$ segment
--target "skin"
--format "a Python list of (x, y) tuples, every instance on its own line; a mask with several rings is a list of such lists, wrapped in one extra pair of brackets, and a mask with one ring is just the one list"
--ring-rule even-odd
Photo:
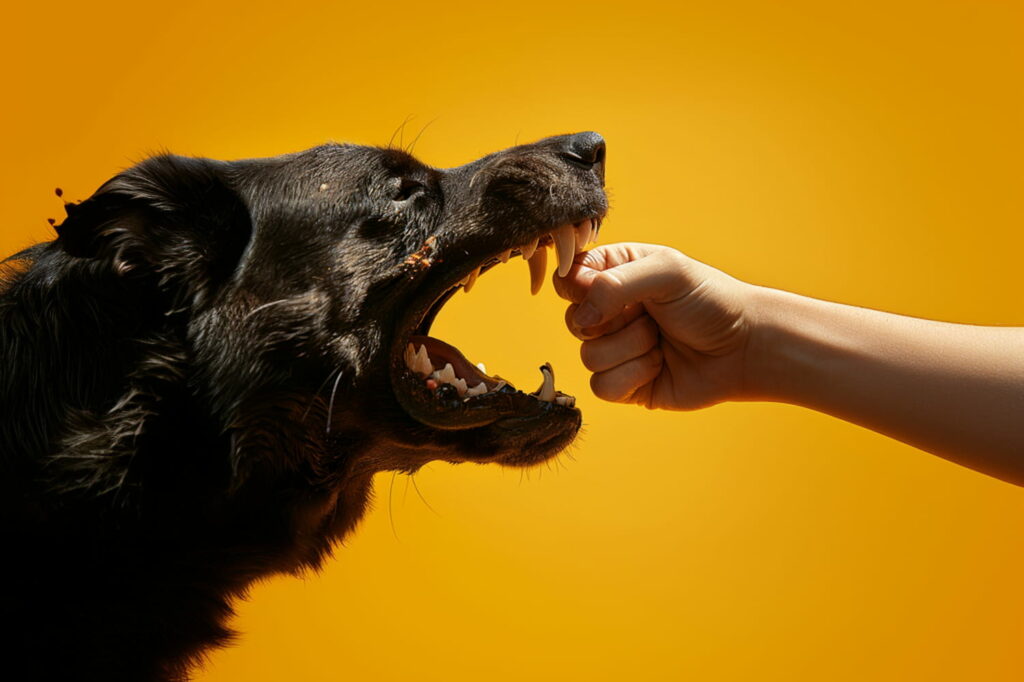
[(581, 342), (582, 363), (592, 372), (593, 393), (604, 400), (642, 405), (650, 409), (694, 410), (725, 401), (773, 401), (803, 406), (855, 423), (981, 472), (1018, 485), (1024, 485), (1024, 328), (974, 326), (931, 321), (823, 301), (743, 282), (666, 246), (626, 243), (603, 246), (579, 255), (565, 278), (554, 277), (556, 292), (571, 303), (565, 316), (568, 328)]

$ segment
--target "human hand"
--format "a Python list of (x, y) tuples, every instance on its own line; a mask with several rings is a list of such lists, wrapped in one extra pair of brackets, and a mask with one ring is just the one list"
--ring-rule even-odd
[(689, 410), (744, 396), (745, 386), (745, 357), (751, 335), (751, 300), (756, 288), (667, 247), (633, 243), (604, 245), (577, 255), (573, 266), (564, 278), (553, 276), (557, 294), (572, 302), (565, 316), (570, 332), (583, 341), (580, 354), (585, 366), (592, 372), (591, 385), (596, 396), (609, 401), (640, 404), (652, 409)]
[(571, 302), (565, 318), (571, 332), (582, 340), (581, 357), (592, 373), (591, 385), (598, 398), (662, 409), (695, 409), (727, 400), (769, 400), (807, 407), (855, 423), (998, 478), (1024, 486), (1024, 429), (1020, 418), (1024, 397), (1024, 327), (989, 327), (932, 321), (809, 298), (785, 291), (746, 284), (667, 247), (641, 244), (612, 244), (578, 254), (565, 278), (554, 277), (556, 292)]

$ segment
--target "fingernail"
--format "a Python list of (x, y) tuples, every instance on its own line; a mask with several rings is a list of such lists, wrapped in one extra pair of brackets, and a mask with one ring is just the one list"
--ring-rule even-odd
[(601, 315), (597, 308), (588, 302), (584, 302), (576, 311), (573, 318), (575, 323), (580, 327), (587, 327), (595, 325), (600, 321)]

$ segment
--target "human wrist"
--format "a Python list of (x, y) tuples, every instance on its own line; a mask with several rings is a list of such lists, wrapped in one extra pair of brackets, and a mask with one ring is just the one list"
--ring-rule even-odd
[(807, 326), (799, 322), (807, 313), (805, 309), (811, 300), (788, 292), (752, 284), (746, 294), (745, 315), (749, 326), (748, 341), (745, 349), (742, 394), (742, 400), (759, 401), (793, 402), (799, 390), (795, 384), (800, 376), (800, 348), (807, 344)]

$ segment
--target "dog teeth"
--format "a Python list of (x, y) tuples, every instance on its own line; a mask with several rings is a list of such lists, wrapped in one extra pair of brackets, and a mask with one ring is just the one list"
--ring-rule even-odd
[[(557, 261), (556, 271), (559, 277), (565, 277), (571, 268), (576, 254), (585, 250), (588, 245), (597, 241), (601, 220), (597, 218), (589, 218), (576, 224), (567, 223), (558, 227), (549, 233), (551, 246), (555, 249)], [(541, 237), (517, 247), (500, 252), (496, 257), (499, 262), (507, 263), (516, 252), (529, 262), (530, 270), (531, 294), (537, 294), (542, 286), (547, 265), (547, 256), (540, 244)], [(466, 293), (472, 289), (480, 275), (483, 266), (479, 266), (458, 282)]]
[(558, 260), (557, 271), (559, 277), (565, 277), (571, 267), (576, 251), (576, 235), (574, 227), (570, 224), (566, 224), (556, 229), (551, 235), (554, 241)]
[[(459, 396), (465, 400), (488, 393), (500, 392), (508, 383), (497, 377), (492, 378), (498, 383), (491, 389), (485, 380), (470, 388), (466, 379), (457, 376), (452, 363), (446, 363), (442, 369), (435, 369), (424, 344), (417, 351), (411, 342), (405, 350), (404, 357), (407, 367), (427, 381), (428, 388), (435, 390), (438, 384), (448, 384), (454, 386)], [(550, 243), (555, 252), (557, 260), (556, 270), (559, 277), (565, 277), (571, 268), (576, 254), (586, 249), (589, 244), (596, 242), (602, 222), (600, 218), (589, 218), (578, 223), (568, 223), (559, 226), (550, 232)], [(486, 264), (493, 264), (495, 260), (506, 264), (514, 254), (521, 254), (529, 264), (531, 294), (537, 295), (543, 285), (548, 263), (546, 247), (540, 247), (541, 236), (518, 247), (505, 250), (488, 260)], [(553, 367), (548, 363), (541, 367), (543, 378), (541, 386), (531, 395), (541, 401), (569, 407), (575, 406), (575, 398), (555, 391)], [(484, 265), (470, 271), (458, 284), (467, 292), (471, 290), (480, 276)], [(482, 362), (475, 366), (485, 376), (488, 372)]]
[(431, 375), (433, 368), (425, 346), (421, 345), (419, 351), (414, 351), (414, 347), (412, 343), (407, 346), (404, 357), (407, 367), (414, 372), (424, 377)]
[(431, 362), (425, 345), (421, 345), (418, 352), (415, 354), (411, 368), (416, 372), (424, 376), (430, 375), (434, 369)]
[(534, 254), (537, 249), (539, 241), (539, 238), (529, 243), (523, 245), (520, 249), (522, 256), (525, 260), (530, 260)]
[(445, 383), (453, 384), (457, 377), (451, 364), (452, 363), (447, 363), (438, 373), (437, 379)]
[[(420, 350), (426, 360), (421, 360), (419, 354), (412, 352), (413, 345), (409, 344), (406, 350), (406, 360), (414, 369), (422, 374), (424, 379), (431, 379), (440, 384), (448, 384), (454, 387), (460, 397), (466, 399), (501, 389), (507, 383), (502, 379), (494, 388), (489, 390), (486, 382), (482, 381), (470, 388), (466, 379), (456, 376), (452, 363), (446, 363), (443, 369), (433, 371), (426, 353), (426, 347), (421, 345)], [(484, 371), (483, 363), (479, 363), (477, 367)], [(431, 371), (423, 371), (424, 364)]]
[(530, 276), (530, 290), (532, 295), (536, 295), (541, 289), (546, 276), (547, 264), (547, 248), (541, 248), (536, 250), (528, 261)]
[(591, 226), (592, 220), (588, 219), (574, 225), (575, 247), (575, 254), (585, 250), (590, 238)]
[(549, 363), (545, 363), (540, 369), (543, 376), (543, 380), (541, 386), (533, 395), (539, 400), (546, 402), (554, 402), (556, 395), (553, 369)]
[(463, 290), (468, 293), (472, 288), (476, 282), (480, 274), (481, 267), (475, 269), (462, 280)]

